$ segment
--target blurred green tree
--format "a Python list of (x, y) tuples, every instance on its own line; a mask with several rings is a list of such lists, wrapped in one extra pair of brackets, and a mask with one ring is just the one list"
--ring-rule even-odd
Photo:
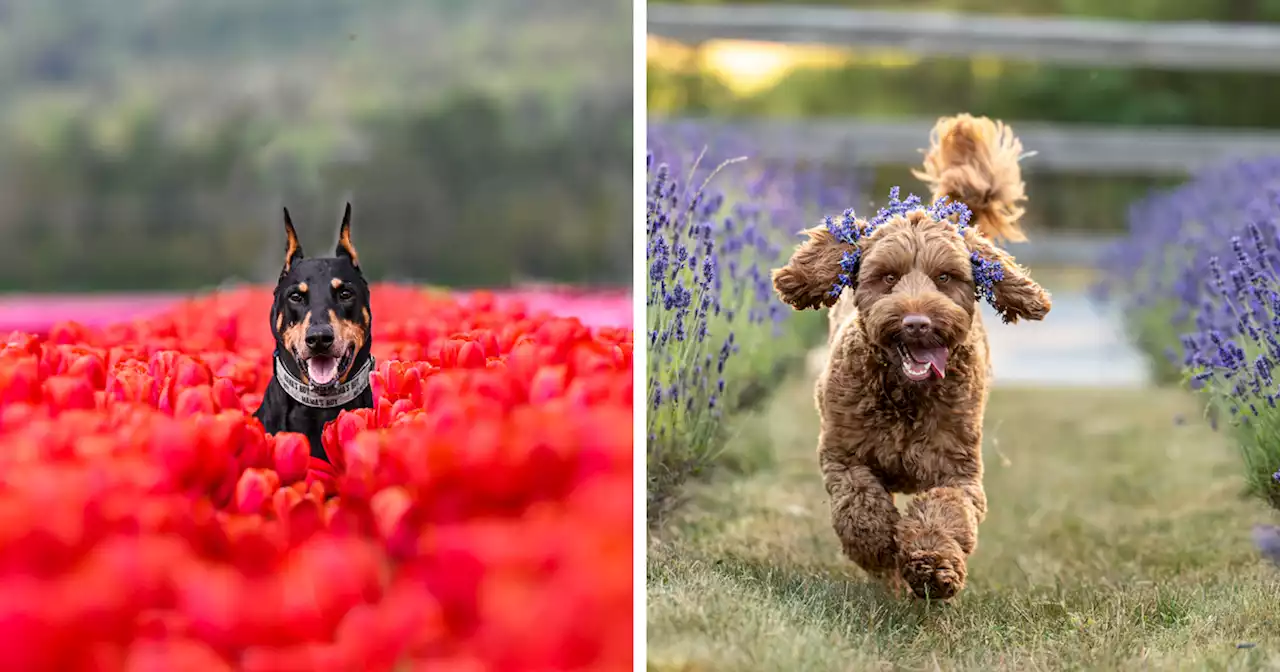
[(372, 275), (450, 284), (495, 285), (518, 279), (629, 284), (631, 252), (631, 0), (497, 0), (480, 4), (445, 0), (228, 0), (211, 4), (172, 0), (0, 0), (0, 237), (0, 290), (186, 289), (234, 279), (271, 280), (279, 265), (280, 204), (294, 211), (310, 250), (330, 246), (343, 198), (351, 198), (356, 208), (358, 244)]

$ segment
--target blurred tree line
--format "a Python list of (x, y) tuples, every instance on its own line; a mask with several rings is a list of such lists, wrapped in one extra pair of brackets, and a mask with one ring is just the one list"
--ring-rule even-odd
[(83, 116), (65, 121), (51, 144), (34, 145), (15, 138), (2, 152), (11, 158), (0, 170), (0, 198), (7, 205), (0, 213), (0, 289), (132, 289), (201, 287), (228, 279), (265, 280), (278, 270), (284, 249), (280, 205), (288, 205), (309, 254), (331, 254), (343, 199), (353, 200), (353, 236), (371, 276), (418, 280), (447, 285), (501, 285), (522, 279), (614, 284), (629, 283), (631, 256), (631, 158), (630, 101), (624, 100), (584, 104), (569, 122), (552, 119), (548, 103), (536, 100), (512, 107), (467, 91), (442, 106), (372, 115), (356, 123), (359, 141), (350, 155), (328, 162), (316, 174), (300, 159), (261, 160), (261, 139), (271, 134), (246, 116), (225, 120), (194, 141), (168, 136), (162, 117), (148, 113), (131, 119), (116, 147), (101, 142)]
[(236, 280), (273, 281), (284, 253), (280, 206), (289, 207), (308, 254), (331, 254), (344, 200), (354, 203), (353, 237), (370, 276), (456, 286), (494, 286), (522, 280), (630, 284), (632, 188), (631, 0), (606, 0), (584, 8), (575, 0), (497, 0), (485, 4), (445, 0), (288, 0), (193, 3), (182, 0), (0, 0), (0, 251), (0, 291), (190, 289)]
[[(853, 116), (868, 118), (931, 117), (965, 111), (1013, 120), (1141, 126), (1209, 126), (1231, 128), (1275, 128), (1280, 124), (1280, 75), (1269, 73), (1212, 72), (1179, 72), (1144, 69), (1067, 67), (989, 58), (899, 58), (887, 60), (859, 50), (839, 67), (797, 67), (766, 89), (745, 93), (733, 90), (715, 74), (697, 66), (693, 56), (681, 67), (649, 63), (647, 84), (650, 109), (663, 114), (730, 117), (828, 117)], [(804, 0), (803, 4), (903, 10), (940, 10), (1025, 15), (1064, 15), (1156, 21), (1189, 20), (1252, 22), (1280, 22), (1280, 0), (1170, 0), (1158, 2), (1119, 2), (1092, 0)], [(1032, 217), (1039, 225), (1072, 229), (1112, 229), (1123, 224), (1125, 205), (1151, 188), (1179, 180), (1175, 177), (1065, 175), (1028, 174)], [(904, 168), (878, 171), (872, 197), (894, 184), (914, 184)], [(730, 4), (716, 0), (690, 0), (689, 4)], [(790, 4), (784, 0), (761, 0), (758, 4)]]

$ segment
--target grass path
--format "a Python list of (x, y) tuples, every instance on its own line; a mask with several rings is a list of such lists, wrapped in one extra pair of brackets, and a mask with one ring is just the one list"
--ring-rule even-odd
[(1251, 524), (1271, 518), (1263, 504), (1241, 499), (1237, 460), (1222, 438), (1198, 421), (1194, 400), (1175, 390), (996, 389), (989, 405), (985, 455), (989, 515), (982, 525), (966, 591), (949, 606), (893, 599), (876, 590), (842, 554), (829, 526), (827, 502), (815, 464), (816, 423), (808, 381), (791, 381), (780, 389), (766, 408), (737, 427), (730, 450), (773, 452), (768, 469), (691, 487), (687, 501), (651, 534), (648, 550), (648, 650), (651, 670), (765, 670), (783, 672), (877, 669), (1061, 670), (1066, 669), (1280, 669), (1280, 570), (1260, 562), (1249, 538)]

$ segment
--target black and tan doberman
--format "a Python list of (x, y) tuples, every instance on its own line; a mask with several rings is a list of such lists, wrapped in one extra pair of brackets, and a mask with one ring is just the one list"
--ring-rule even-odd
[(256, 415), (268, 433), (288, 431), (304, 434), (309, 439), (311, 456), (328, 461), (321, 440), (323, 428), (343, 410), (373, 407), (370, 373), (373, 369), (370, 292), (350, 236), (351, 205), (346, 204), (334, 257), (305, 258), (287, 208), (283, 212), (287, 246), (284, 264), (275, 291), (269, 320), (275, 342), (273, 375)]

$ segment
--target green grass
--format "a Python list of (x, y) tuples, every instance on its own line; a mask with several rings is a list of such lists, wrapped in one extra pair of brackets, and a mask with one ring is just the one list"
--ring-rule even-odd
[(1250, 542), (1250, 526), (1271, 516), (1257, 500), (1243, 500), (1238, 453), (1200, 421), (1196, 398), (1173, 389), (1134, 391), (1026, 389), (994, 389), (987, 415), (985, 482), (991, 508), (970, 566), (968, 589), (946, 606), (889, 597), (873, 587), (855, 566), (843, 558), (829, 524), (828, 510), (814, 456), (817, 428), (809, 381), (790, 380), (755, 414), (741, 418), (730, 430), (728, 449), (772, 453), (768, 465), (745, 477), (722, 472), (715, 480), (687, 486), (684, 503), (653, 528), (648, 548), (648, 652), (651, 670), (791, 670), (926, 669), (933, 670), (1192, 669), (1237, 670), (1280, 668), (1280, 570), (1262, 563)]

